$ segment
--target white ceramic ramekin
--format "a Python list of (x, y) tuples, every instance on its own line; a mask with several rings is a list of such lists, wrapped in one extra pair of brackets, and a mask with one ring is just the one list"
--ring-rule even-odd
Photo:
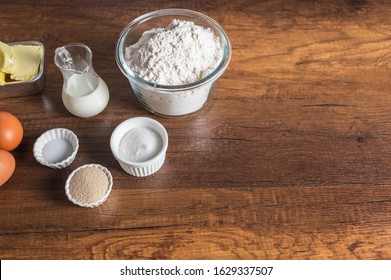
[[(136, 117), (127, 120), (118, 125), (113, 132), (111, 136), (110, 143), (111, 150), (114, 156), (124, 171), (131, 175), (139, 177), (143, 177), (148, 176), (158, 171), (162, 166), (165, 160), (167, 147), (168, 147), (168, 135), (166, 129), (160, 123), (153, 119), (144, 117)], [(149, 160), (140, 162), (136, 162), (127, 160), (119, 153), (119, 148), (120, 142), (124, 135), (131, 129), (138, 127), (145, 127), (150, 129), (154, 131), (159, 134), (162, 140), (162, 147), (156, 156)]]
[(56, 169), (64, 168), (70, 165), (74, 160), (76, 156), (79, 146), (79, 142), (77, 137), (71, 130), (64, 128), (56, 128), (47, 131), (40, 136), (36, 141), (33, 148), (33, 152), (34, 156), (38, 162), (45, 166)]
[[(79, 206), (89, 208), (97, 207), (98, 206), (105, 202), (109, 195), (112, 189), (113, 183), (113, 178), (109, 170), (103, 166), (98, 164), (88, 164), (81, 166), (74, 170), (68, 177), (65, 186), (65, 191), (68, 198), (71, 202)], [(104, 196), (100, 199), (97, 201), (93, 203), (87, 204), (82, 203), (73, 198), (70, 192), (70, 183), (72, 179), (73, 176), (79, 171), (84, 168), (89, 168), (92, 167), (98, 168), (104, 172), (107, 176), (109, 184), (108, 189)]]

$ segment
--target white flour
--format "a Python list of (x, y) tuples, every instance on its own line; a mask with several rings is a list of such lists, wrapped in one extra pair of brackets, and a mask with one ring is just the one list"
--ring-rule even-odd
[(148, 81), (162, 85), (181, 85), (195, 82), (203, 78), (212, 72), (217, 66), (222, 58), (222, 51), (219, 40), (214, 34), (212, 30), (194, 24), (194, 22), (186, 21), (174, 20), (165, 28), (156, 28), (145, 32), (137, 43), (127, 48), (125, 57), (130, 68), (140, 77)]
[[(159, 85), (184, 85), (196, 82), (207, 76), (216, 69), (222, 59), (223, 54), (223, 50), (219, 39), (210, 28), (205, 28), (190, 21), (173, 20), (166, 28), (157, 28), (145, 31), (137, 43), (126, 48), (126, 52), (125, 57), (128, 65), (133, 72), (143, 79)], [(154, 89), (152, 90), (133, 84), (131, 85), (143, 104), (156, 113), (170, 116), (183, 115), (191, 113), (201, 109), (207, 100), (210, 91), (214, 83), (210, 83), (196, 89), (177, 92), (158, 92)]]

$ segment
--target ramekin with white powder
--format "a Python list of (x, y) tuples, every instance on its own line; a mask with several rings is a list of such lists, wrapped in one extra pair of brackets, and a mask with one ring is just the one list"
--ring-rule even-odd
[(201, 109), (207, 102), (213, 92), (218, 79), (226, 69), (231, 57), (231, 46), (227, 36), (220, 26), (212, 19), (200, 13), (188, 10), (178, 9), (167, 9), (150, 13), (140, 17), (128, 25), (121, 34), (117, 46), (117, 62), (121, 70), (129, 80), (134, 91), (139, 100), (147, 110), (159, 115), (171, 117), (188, 115)]
[(124, 171), (131, 175), (139, 177), (143, 177), (151, 175), (158, 171), (164, 163), (168, 146), (168, 135), (166, 130), (163, 125), (153, 119), (144, 117), (136, 117), (125, 120), (114, 129), (110, 139), (110, 147), (113, 154)]

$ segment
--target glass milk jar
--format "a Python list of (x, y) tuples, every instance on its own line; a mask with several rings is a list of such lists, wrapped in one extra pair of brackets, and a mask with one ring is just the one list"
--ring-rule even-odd
[(106, 84), (96, 73), (93, 68), (92, 61), (92, 51), (85, 45), (77, 43), (72, 43), (56, 49), (54, 58), (56, 66), (60, 69), (64, 79), (62, 93), (62, 100), (65, 107), (70, 113), (76, 116), (85, 118), (97, 115), (104, 110), (108, 103), (109, 99), (109, 91)]

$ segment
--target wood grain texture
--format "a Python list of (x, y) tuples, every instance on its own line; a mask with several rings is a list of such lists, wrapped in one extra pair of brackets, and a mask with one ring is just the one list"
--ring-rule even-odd
[[(15, 174), (0, 190), (0, 259), (391, 259), (391, 253), (391, 16), (391, 4), (387, 1), (354, 1), (348, 0), (312, 1), (254, 0), (220, 1), (78, 1), (78, 7), (63, 1), (4, 1), (0, 2), (1, 42), (36, 40), (43, 42), (46, 49), (46, 86), (42, 94), (10, 99), (0, 99), (0, 109), (11, 112), (19, 117), (25, 127), (25, 136), (20, 147), (13, 152), (17, 162)], [(153, 10), (172, 7), (187, 8), (205, 13), (218, 21), (227, 32), (233, 47), (231, 64), (219, 83), (212, 101), (200, 112), (181, 119), (166, 119), (151, 115), (140, 106), (115, 62), (115, 45), (121, 29), (137, 16)], [(62, 76), (52, 61), (55, 48), (71, 42), (83, 42), (93, 50), (95, 70), (109, 85), (111, 97), (108, 107), (98, 116), (86, 119), (72, 117), (61, 103)], [(147, 178), (135, 178), (124, 173), (111, 154), (109, 140), (112, 131), (121, 121), (134, 116), (149, 116), (166, 126), (170, 138), (166, 162), (159, 172)], [(65, 196), (64, 185), (66, 178), (76, 167), (88, 163), (98, 163), (108, 167), (114, 178), (114, 189), (107, 201), (97, 209), (84, 209), (71, 204)], [(33, 157), (32, 148), (37, 136), (54, 127), (67, 127), (79, 135), (80, 147), (76, 160), (65, 170), (53, 170), (39, 165)]]

